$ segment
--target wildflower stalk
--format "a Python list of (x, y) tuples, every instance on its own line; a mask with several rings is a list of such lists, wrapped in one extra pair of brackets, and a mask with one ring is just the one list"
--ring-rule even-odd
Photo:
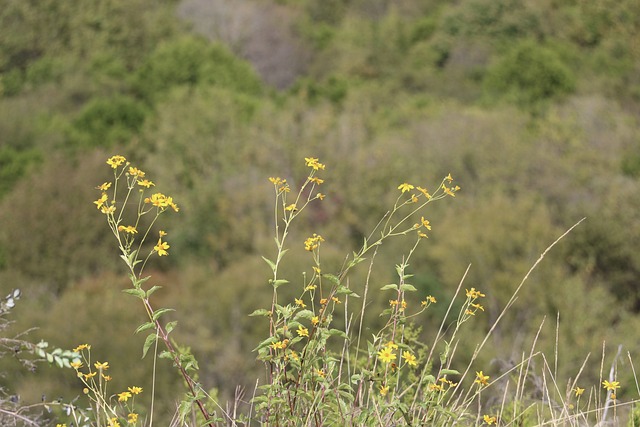
[[(190, 394), (208, 426), (216, 425), (201, 399), (204, 392), (187, 371), (197, 365), (194, 359), (184, 360), (168, 337), (176, 323), (171, 321), (165, 325), (160, 320), (161, 316), (172, 310), (167, 308), (154, 309), (149, 298), (160, 286), (154, 286), (146, 290), (142, 286), (150, 277), (143, 277), (143, 271), (152, 254), (167, 255), (168, 244), (162, 240), (166, 233), (160, 230), (158, 244), (151, 249), (144, 259), (140, 259), (140, 254), (151, 231), (160, 216), (170, 208), (175, 211), (179, 210), (173, 199), (161, 193), (157, 193), (145, 198), (144, 189), (139, 190), (140, 194), (134, 218), (133, 225), (124, 225), (125, 218), (128, 218), (126, 208), (134, 190), (141, 187), (149, 188), (155, 184), (145, 178), (145, 173), (134, 167), (129, 167), (130, 163), (123, 156), (114, 156), (106, 161), (113, 169), (115, 181), (106, 183), (96, 188), (103, 192), (102, 197), (94, 203), (101, 212), (106, 215), (107, 222), (116, 239), (121, 255), (128, 269), (132, 287), (124, 291), (142, 300), (148, 321), (140, 326), (136, 332), (152, 329), (156, 332), (149, 334), (143, 348), (143, 358), (150, 347), (159, 340), (165, 344), (166, 354), (171, 359), (185, 381)], [(142, 218), (151, 212), (155, 213), (142, 236), (138, 241), (136, 249), (132, 249)], [(122, 204), (118, 204), (118, 189), (123, 177), (126, 182), (126, 192)], [(106, 191), (113, 185), (113, 199), (109, 201)]]

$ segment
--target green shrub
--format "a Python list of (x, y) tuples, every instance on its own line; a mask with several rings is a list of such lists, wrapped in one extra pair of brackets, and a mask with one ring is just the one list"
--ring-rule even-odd
[(565, 65), (560, 57), (552, 50), (541, 46), (534, 41), (528, 40), (517, 44), (513, 49), (497, 61), (488, 71), (485, 77), (484, 83), (487, 94), (492, 97), (503, 98), (511, 101), (521, 106), (532, 106), (548, 100), (568, 94), (575, 90), (576, 82), (573, 72)]

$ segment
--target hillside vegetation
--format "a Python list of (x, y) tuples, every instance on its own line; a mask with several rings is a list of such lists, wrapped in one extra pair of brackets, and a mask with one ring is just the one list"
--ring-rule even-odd
[[(582, 376), (597, 384), (603, 341), (609, 363), (619, 344), (633, 356), (639, 353), (640, 305), (640, 2), (633, 0), (465, 0), (454, 2), (438, 0), (154, 0), (85, 0), (81, 2), (0, 0), (0, 293), (20, 287), (23, 296), (15, 311), (15, 331), (38, 327), (28, 338), (70, 349), (87, 342), (98, 359), (111, 361), (113, 376), (150, 388), (151, 358), (139, 359), (144, 337), (132, 333), (144, 319), (144, 310), (122, 292), (128, 281), (108, 229), (95, 208), (96, 186), (110, 178), (103, 161), (114, 154), (126, 155), (174, 197), (181, 211), (166, 218), (172, 256), (148, 264), (154, 283), (164, 287), (153, 296), (158, 305), (177, 309), (166, 317), (179, 322), (174, 336), (199, 359), (199, 381), (224, 401), (233, 397), (236, 384), (245, 387), (249, 396), (264, 369), (252, 351), (268, 332), (268, 326), (247, 315), (271, 301), (270, 270), (260, 256), (273, 257), (273, 189), (267, 178), (279, 175), (298, 185), (306, 178), (305, 157), (319, 157), (327, 167), (324, 202), (307, 210), (289, 239), (294, 250), (280, 271), (293, 283), (309, 268), (305, 254), (296, 255), (308, 235), (322, 234), (324, 269), (337, 271), (396, 200), (398, 184), (408, 182), (435, 185), (450, 172), (461, 189), (454, 200), (428, 207), (433, 230), (411, 260), (412, 282), (420, 295), (448, 301), (470, 263), (466, 283), (486, 292), (485, 311), (463, 333), (458, 353), (470, 358), (477, 336), (485, 335), (540, 252), (582, 217), (588, 218), (550, 253), (530, 278), (477, 363), (495, 374), (522, 357), (537, 335), (537, 348), (556, 355), (561, 388), (576, 375), (588, 353), (592, 355)], [(42, 394), (71, 400), (83, 391), (73, 374), (41, 364), (34, 375), (5, 357), (0, 365), (8, 374), (0, 382), (27, 402), (39, 402)], [(163, 359), (156, 381), (162, 415), (170, 419), (183, 392), (182, 381)], [(402, 255), (412, 248), (392, 240), (378, 255), (371, 281), (375, 289), (392, 282)], [(446, 305), (435, 306), (420, 322), (425, 336), (433, 335)], [(351, 288), (359, 294), (369, 272), (360, 265), (351, 276)], [(374, 292), (368, 296), (371, 307), (388, 308), (388, 297)], [(630, 375), (618, 394), (638, 397)], [(373, 316), (367, 320), (373, 329), (383, 321)]]

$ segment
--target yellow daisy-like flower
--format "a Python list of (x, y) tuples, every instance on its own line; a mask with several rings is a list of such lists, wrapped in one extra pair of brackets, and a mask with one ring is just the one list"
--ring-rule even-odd
[(109, 367), (109, 363), (107, 362), (102, 363), (100, 362), (95, 362), (94, 365), (98, 370), (107, 370)]
[(297, 209), (296, 204), (291, 204), (285, 207), (286, 212), (287, 211), (297, 211)]
[(440, 384), (433, 383), (429, 385), (429, 389), (432, 391), (444, 391), (444, 387)]
[(120, 225), (122, 226), (118, 226), (118, 231), (125, 232), (129, 234), (134, 234), (138, 233), (138, 232), (134, 226), (124, 226)]
[(322, 378), (325, 378), (326, 374), (324, 370), (325, 369), (316, 369), (316, 374)]
[(144, 180), (138, 181), (138, 185), (148, 188), (152, 187), (150, 186), (155, 186), (155, 185), (152, 181), (145, 179)]
[(577, 387), (574, 390), (576, 398), (577, 397), (581, 396), (584, 393), (585, 389), (583, 388)]
[(103, 193), (99, 199), (93, 202), (95, 204), (96, 204), (97, 209), (101, 209), (108, 199), (108, 197), (106, 193)]
[(391, 362), (396, 359), (396, 355), (391, 347), (385, 346), (385, 347), (381, 349), (378, 353), (378, 357), (380, 361), (387, 364)]
[(306, 166), (310, 167), (315, 170), (323, 170), (325, 169), (325, 165), (321, 163), (320, 163), (318, 158), (309, 157), (305, 157), (305, 160)]
[(497, 417), (493, 416), (485, 415), (483, 417), (484, 422), (489, 425), (492, 425), (497, 423)]
[(167, 242), (163, 242), (160, 237), (157, 244), (157, 245), (154, 246), (154, 251), (157, 252), (159, 256), (167, 256), (168, 254), (167, 250), (171, 247), (170, 246)]
[(130, 167), (128, 171), (128, 174), (139, 178), (144, 178), (146, 174), (142, 171), (135, 167)]
[(138, 418), (138, 414), (134, 413), (129, 413), (128, 416), (128, 420), (127, 420), (129, 424), (134, 424), (137, 422)]
[(445, 181), (446, 179), (450, 184), (453, 180), (453, 179), (450, 173), (445, 177)]
[(421, 222), (424, 227), (428, 230), (431, 230), (430, 222), (423, 217), (421, 217)]
[(141, 394), (143, 390), (142, 387), (134, 386), (130, 387), (128, 387), (128, 391), (135, 395)]
[(473, 382), (482, 385), (488, 385), (488, 381), (490, 377), (483, 374), (483, 371), (477, 371), (476, 374), (476, 380)]
[(106, 182), (102, 184), (99, 186), (95, 188), (102, 191), (106, 191), (111, 187), (112, 183), (110, 182)]
[(112, 380), (112, 377), (108, 375), (102, 374), (101, 373), (102, 378), (107, 382)]
[(114, 169), (126, 162), (126, 158), (122, 156), (118, 155), (114, 156), (113, 156), (106, 161), (106, 163), (112, 167)]
[(317, 316), (313, 316), (315, 317), (312, 317), (311, 321), (314, 326), (318, 324), (319, 322), (319, 317)]
[(131, 392), (127, 391), (126, 391), (118, 394), (118, 401), (123, 402), (129, 401), (127, 400), (132, 397), (132, 396)]
[(286, 180), (283, 180), (279, 177), (269, 177), (268, 180), (276, 186), (278, 186), (286, 182)]
[(608, 390), (609, 391), (613, 391), (614, 393), (616, 389), (620, 387), (619, 382), (617, 381), (612, 381), (604, 380), (602, 384), (603, 384), (604, 388)]
[(70, 363), (70, 366), (76, 370), (77, 370), (82, 367), (83, 363), (83, 362), (78, 360)]
[(115, 212), (116, 211), (116, 207), (112, 205), (113, 206), (106, 207), (108, 206), (103, 206), (100, 209), (103, 214), (111, 214)]
[(297, 332), (299, 336), (307, 337), (309, 336), (309, 332), (307, 328), (302, 326), (303, 325), (299, 325)]
[(109, 427), (121, 427), (120, 423), (118, 422), (118, 418), (116, 417), (114, 417), (109, 420)]
[(404, 351), (402, 354), (403, 359), (404, 359), (407, 364), (414, 367), (417, 366), (417, 360), (416, 356), (412, 354), (408, 351)]
[(430, 295), (429, 294), (426, 298), (426, 302), (427, 301), (430, 303), (437, 303), (437, 302), (436, 298)]
[(389, 390), (389, 386), (380, 386), (380, 390), (379, 388), (380, 394), (381, 396), (385, 396), (387, 395)]
[(83, 374), (85, 379), (86, 380), (87, 380), (94, 377), (97, 373), (98, 372), (91, 372), (87, 374)]
[(422, 193), (427, 199), (431, 199), (431, 195), (428, 193), (427, 189), (423, 188), (424, 187), (417, 186), (416, 189)]
[(414, 186), (405, 182), (405, 183), (402, 184), (398, 186), (398, 189), (403, 193), (407, 192), (415, 188)]
[(306, 305), (302, 299), (295, 298), (294, 300), (296, 305), (300, 306), (301, 308), (305, 308), (306, 306)]
[(80, 352), (80, 351), (85, 349), (89, 350), (91, 349), (91, 345), (87, 344), (82, 344), (73, 349), (73, 352)]
[(470, 290), (465, 289), (466, 291), (466, 296), (470, 298), (476, 298), (485, 297), (485, 294), (484, 294), (472, 287)]

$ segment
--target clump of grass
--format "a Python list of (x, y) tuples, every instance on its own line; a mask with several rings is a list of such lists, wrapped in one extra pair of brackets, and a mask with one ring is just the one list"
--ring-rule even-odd
[[(106, 161), (115, 174), (113, 180), (96, 187), (102, 193), (94, 203), (107, 220), (128, 270), (132, 286), (124, 291), (139, 299), (148, 317), (136, 330), (149, 333), (143, 347), (143, 357), (152, 347), (154, 358), (169, 358), (184, 380), (189, 395), (181, 404), (172, 425), (188, 425), (187, 417), (193, 409), (198, 415), (197, 425), (236, 425), (309, 426), (336, 425), (369, 426), (466, 425), (601, 425), (620, 421), (617, 409), (635, 403), (634, 399), (623, 403), (618, 395), (617, 355), (608, 376), (604, 377), (604, 351), (601, 364), (601, 384), (588, 387), (578, 381), (587, 361), (563, 391), (557, 376), (557, 353), (551, 364), (545, 355), (535, 350), (537, 338), (519, 361), (494, 378), (487, 374), (489, 367), (476, 366), (476, 360), (507, 311), (511, 309), (527, 279), (549, 251), (579, 223), (567, 230), (540, 255), (484, 337), (464, 364), (456, 358), (461, 328), (485, 312), (483, 291), (464, 284), (466, 274), (462, 277), (439, 325), (433, 325), (435, 339), (427, 344), (420, 339), (421, 316), (439, 301), (431, 295), (420, 295), (411, 282), (411, 259), (427, 240), (432, 227), (426, 213), (430, 204), (456, 196), (460, 189), (447, 174), (432, 193), (422, 186), (404, 183), (393, 189), (398, 194), (395, 203), (364, 240), (362, 246), (348, 257), (339, 271), (326, 271), (320, 254), (325, 240), (318, 231), (299, 243), (288, 241), (297, 219), (326, 196), (319, 191), (326, 166), (315, 157), (304, 158), (309, 172), (299, 188), (293, 188), (285, 178), (273, 177), (275, 255), (263, 258), (272, 271), (268, 283), (273, 290), (271, 304), (250, 314), (268, 323), (268, 335), (254, 348), (258, 358), (264, 363), (266, 376), (258, 382), (245, 414), (225, 410), (194, 380), (198, 366), (194, 356), (181, 350), (169, 337), (177, 322), (163, 323), (163, 315), (172, 309), (152, 307), (149, 297), (160, 288), (148, 285), (149, 276), (143, 274), (149, 259), (170, 254), (166, 231), (155, 229), (161, 214), (180, 211), (172, 197), (150, 191), (156, 185), (122, 156), (113, 156)], [(129, 402), (140, 389), (136, 387), (109, 396), (107, 362), (91, 362), (87, 344), (74, 349), (83, 358), (72, 363), (93, 407), (93, 417), (88, 426), (153, 425), (153, 399), (144, 422)], [(396, 282), (372, 290), (372, 269), (378, 250), (390, 239), (407, 239), (407, 253), (398, 256)], [(309, 251), (309, 274), (297, 285), (281, 275), (281, 264), (290, 249)], [(389, 306), (380, 313), (384, 325), (369, 336), (364, 334), (367, 301), (373, 291), (388, 294)], [(361, 264), (368, 264), (368, 275), (360, 295), (350, 287), (349, 273)], [(296, 297), (289, 298), (282, 287), (296, 288)], [(242, 392), (232, 406), (238, 409)]]

